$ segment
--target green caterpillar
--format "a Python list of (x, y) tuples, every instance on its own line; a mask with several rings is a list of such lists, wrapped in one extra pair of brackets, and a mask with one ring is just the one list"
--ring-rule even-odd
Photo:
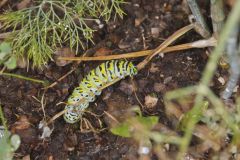
[(79, 86), (75, 88), (72, 94), (68, 99), (67, 101), (67, 105), (65, 107), (66, 113), (65, 111), (64, 117), (65, 121), (69, 123), (74, 123), (78, 121), (82, 116), (84, 110), (89, 106), (89, 102), (93, 102), (95, 100), (96, 96), (101, 94), (101, 87), (102, 87), (112, 82), (117, 79), (122, 79), (127, 76), (132, 76), (137, 74), (137, 68), (132, 64), (134, 63), (124, 60), (110, 60), (112, 61), (107, 61), (101, 64), (96, 68), (90, 71), (86, 77), (81, 81)]

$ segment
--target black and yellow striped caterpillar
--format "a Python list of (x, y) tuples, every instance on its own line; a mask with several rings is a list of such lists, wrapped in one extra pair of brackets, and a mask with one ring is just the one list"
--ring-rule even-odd
[(75, 88), (71, 96), (69, 97), (67, 101), (67, 105), (65, 107), (66, 113), (65, 111), (64, 117), (65, 121), (69, 123), (74, 123), (78, 121), (82, 116), (84, 110), (89, 106), (89, 102), (93, 102), (95, 100), (95, 96), (101, 94), (101, 88), (106, 85), (116, 80), (117, 79), (122, 79), (127, 76), (132, 76), (137, 74), (137, 68), (132, 64), (134, 63), (124, 60), (110, 60), (112, 61), (107, 61), (101, 64), (96, 68), (90, 71), (84, 79), (80, 82), (79, 86)]

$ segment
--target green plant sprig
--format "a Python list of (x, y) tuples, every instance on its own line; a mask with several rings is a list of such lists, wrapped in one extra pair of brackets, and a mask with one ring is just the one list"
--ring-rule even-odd
[(74, 48), (77, 54), (80, 48), (85, 49), (87, 42), (93, 42), (93, 36), (94, 30), (88, 26), (87, 21), (96, 19), (103, 17), (107, 21), (109, 20), (113, 12), (121, 17), (122, 17), (124, 13), (119, 5), (125, 2), (122, 0), (116, 0), (112, 1), (108, 0), (99, 0), (101, 1), (93, 0), (75, 0), (71, 1), (65, 0), (55, 1), (47, 0), (43, 0), (35, 3), (37, 5), (22, 10), (6, 13), (0, 16), (0, 22), (2, 22), (2, 30), (12, 29), (14, 36), (9, 38), (12, 43), (13, 51), (16, 57), (27, 55), (27, 59), (33, 61), (33, 66), (39, 67), (42, 65), (47, 63), (49, 59), (52, 60), (52, 54), (57, 47), (61, 47), (67, 45), (72, 49)]

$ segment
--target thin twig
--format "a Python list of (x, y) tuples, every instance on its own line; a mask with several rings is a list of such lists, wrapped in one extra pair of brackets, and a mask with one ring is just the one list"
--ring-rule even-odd
[[(78, 61), (101, 61), (117, 59), (138, 58), (137, 57), (149, 56), (148, 55), (152, 54), (153, 50), (143, 50), (145, 51), (140, 51), (128, 53), (115, 55), (102, 56), (90, 57), (60, 57), (57, 59), (61, 60)], [(212, 38), (204, 40), (200, 40), (193, 42), (179, 45), (167, 47), (160, 52), (163, 53), (178, 53), (174, 51), (178, 51), (185, 50), (195, 48), (202, 48), (215, 46), (217, 42), (215, 41), (217, 40), (212, 37)]]
[(104, 111), (105, 115), (106, 115), (113, 120), (118, 124), (120, 123), (116, 118), (106, 111)]
[(40, 101), (37, 97), (33, 96), (32, 97), (32, 98), (41, 104), (42, 112), (43, 110), (43, 116), (44, 114), (43, 120), (46, 121), (46, 115), (45, 108), (44, 99), (45, 91), (44, 91)]
[(47, 122), (47, 126), (50, 124), (56, 119), (62, 116), (67, 110), (63, 110), (61, 111), (56, 114)]
[(46, 120), (46, 116), (45, 107), (44, 100), (45, 92), (44, 90), (41, 100), (41, 105), (44, 117), (43, 116), (44, 122)]
[(167, 47), (177, 39), (184, 34), (190, 30), (194, 28), (194, 24), (189, 24), (191, 25), (188, 25), (178, 30), (164, 41), (160, 46), (153, 50), (151, 54), (147, 56), (144, 60), (137, 65), (137, 69), (139, 70), (143, 69), (148, 62), (156, 55), (160, 53)]
[(65, 74), (56, 81), (49, 85), (49, 86), (42, 88), (42, 89), (46, 90), (55, 86), (56, 85), (65, 78), (76, 70), (76, 68), (74, 68), (72, 69)]
[[(49, 86), (42, 88), (42, 89), (46, 90), (53, 87), (58, 84), (58, 83), (64, 79), (69, 75), (73, 73), (77, 68), (78, 65), (79, 67), (79, 64), (83, 61), (80, 61), (76, 63), (75, 64), (72, 69), (65, 74), (56, 81), (49, 85)], [(81, 56), (84, 57), (89, 53), (85, 53)]]

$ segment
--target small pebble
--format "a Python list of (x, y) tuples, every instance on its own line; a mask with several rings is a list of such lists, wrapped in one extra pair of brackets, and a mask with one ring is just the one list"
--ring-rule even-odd
[(219, 77), (218, 80), (221, 84), (222, 85), (226, 84), (225, 83), (225, 79), (223, 77)]

